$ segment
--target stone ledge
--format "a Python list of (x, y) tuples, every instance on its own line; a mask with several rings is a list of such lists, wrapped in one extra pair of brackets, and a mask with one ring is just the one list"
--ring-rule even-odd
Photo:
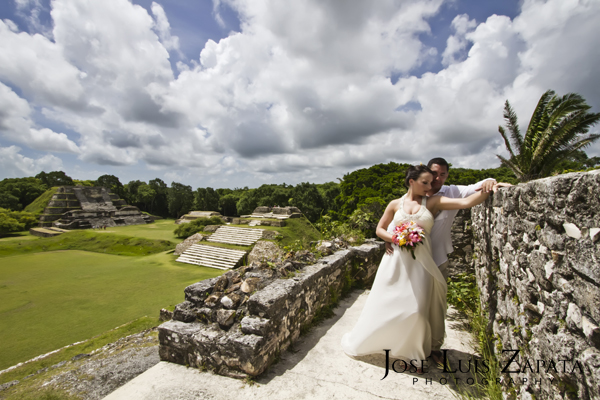
[[(339, 251), (297, 271), (297, 275), (290, 279), (277, 279), (251, 295), (247, 301), (243, 300), (237, 310), (224, 310), (219, 300), (228, 289), (243, 287), (249, 281), (255, 286), (259, 278), (247, 278), (243, 283), (234, 270), (220, 277), (195, 283), (184, 289), (186, 301), (176, 307), (176, 313), (181, 313), (181, 318), (192, 322), (170, 321), (159, 326), (160, 356), (162, 360), (195, 367), (211, 368), (218, 374), (239, 378), (258, 375), (265, 371), (281, 352), (286, 350), (300, 335), (322, 308), (327, 307), (336, 301), (342, 293), (350, 289), (354, 276), (356, 284), (365, 286), (371, 283), (385, 249), (383, 242), (372, 241), (363, 245)], [(226, 317), (234, 322), (228, 326), (219, 313), (227, 313)], [(199, 322), (202, 317), (207, 322)]]

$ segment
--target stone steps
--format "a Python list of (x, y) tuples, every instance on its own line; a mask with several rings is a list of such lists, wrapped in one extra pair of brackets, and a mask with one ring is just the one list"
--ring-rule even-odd
[(182, 253), (176, 261), (180, 262), (225, 270), (235, 268), (247, 253), (246, 251), (235, 250), (212, 246), (194, 244)]
[(263, 233), (263, 229), (241, 228), (225, 226), (220, 226), (214, 234), (210, 236), (207, 240), (211, 242), (225, 243), (248, 246), (252, 245), (257, 241), (262, 238)]

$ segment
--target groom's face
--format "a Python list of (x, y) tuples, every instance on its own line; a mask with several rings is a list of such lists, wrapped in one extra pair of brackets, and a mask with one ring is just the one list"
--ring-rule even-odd
[(437, 164), (433, 164), (430, 168), (433, 173), (433, 179), (431, 184), (433, 193), (437, 193), (444, 184), (448, 176), (448, 171), (445, 166), (441, 166)]

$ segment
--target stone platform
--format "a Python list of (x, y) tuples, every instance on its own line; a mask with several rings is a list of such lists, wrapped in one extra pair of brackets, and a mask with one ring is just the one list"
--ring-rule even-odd
[(30, 228), (29, 232), (30, 232), (31, 235), (41, 237), (52, 237), (57, 236), (63, 233), (68, 232), (68, 230), (66, 230), (54, 227), (43, 228), (37, 227), (39, 228)]
[(261, 207), (256, 208), (251, 215), (242, 215), (241, 218), (266, 218), (284, 220), (290, 218), (300, 218), (302, 215), (301, 211), (296, 207)]

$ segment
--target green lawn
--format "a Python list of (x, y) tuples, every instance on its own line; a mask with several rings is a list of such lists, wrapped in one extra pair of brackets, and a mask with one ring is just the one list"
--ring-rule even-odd
[(220, 275), (223, 271), (175, 262), (175, 256), (165, 252), (143, 257), (129, 257), (73, 250), (27, 254), (0, 258), (0, 355), (0, 370), (71, 343), (89, 338), (144, 315), (157, 316), (160, 308), (183, 302), (183, 290), (187, 285), (201, 280)]
[(35, 237), (35, 239), (25, 236), (21, 239), (0, 241), (0, 258), (4, 257), (60, 250), (82, 250), (108, 254), (130, 256), (144, 256), (174, 249), (175, 244), (170, 241), (119, 235), (113, 233), (88, 230), (76, 230), (49, 238), (43, 238)]
[(153, 239), (168, 240), (176, 244), (181, 242), (183, 240), (176, 237), (173, 232), (177, 226), (174, 222), (176, 220), (170, 219), (166, 219), (162, 220), (158, 220), (150, 224), (142, 225), (134, 225), (119, 227), (111, 227), (104, 230), (95, 230), (95, 232), (102, 233), (112, 233), (142, 238)]
[[(172, 306), (184, 300), (183, 289), (192, 283), (219, 275), (224, 271), (176, 262), (169, 250), (182, 241), (174, 236), (173, 232), (176, 227), (173, 220), (160, 220), (152, 224), (69, 232), (53, 238), (37, 238), (23, 232), (0, 240), (0, 355), (0, 370), (74, 342), (88, 339), (118, 326), (145, 316), (156, 317), (160, 308)], [(289, 219), (285, 228), (261, 227), (259, 228), (279, 231), (285, 238), (280, 243), (287, 244), (299, 240), (303, 241), (318, 240), (319, 235), (305, 219)], [(10, 374), (16, 380), (32, 366)], [(251, 248), (222, 244), (218, 246), (245, 249)]]

